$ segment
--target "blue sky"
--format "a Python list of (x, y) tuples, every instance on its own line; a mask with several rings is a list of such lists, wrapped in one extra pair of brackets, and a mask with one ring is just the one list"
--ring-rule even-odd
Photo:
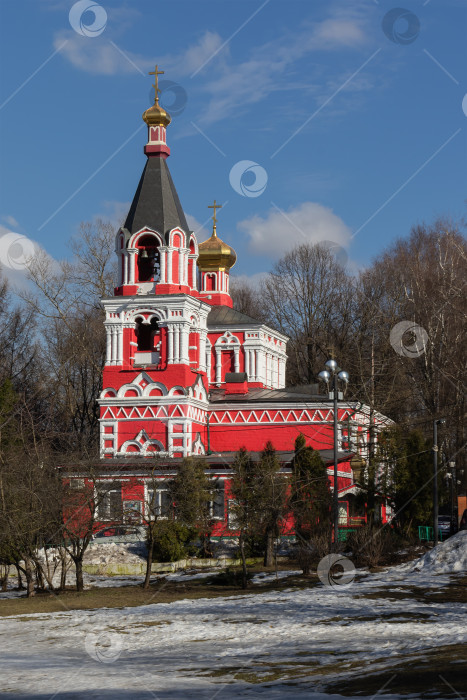
[(1, 137), (0, 262), (9, 262), (4, 249), (13, 232), (30, 238), (56, 258), (68, 257), (67, 241), (81, 223), (100, 215), (120, 222), (133, 196), (145, 161), (143, 147), (146, 139), (141, 114), (149, 106), (152, 80), (147, 74), (157, 62), (165, 72), (163, 88), (162, 101), (174, 118), (167, 132), (172, 154), (168, 162), (183, 206), (195, 230), (206, 223), (214, 197), (225, 205), (219, 213), (218, 234), (237, 249), (238, 262), (234, 272), (251, 276), (268, 270), (274, 261), (298, 242), (328, 240), (344, 247), (354, 265), (364, 266), (393, 240), (408, 233), (412, 225), (444, 215), (465, 216), (467, 98), (466, 52), (467, 4), (462, 0), (403, 0), (402, 10), (385, 0), (314, 0), (229, 0), (113, 1), (0, 0), (1, 39), (0, 111)]

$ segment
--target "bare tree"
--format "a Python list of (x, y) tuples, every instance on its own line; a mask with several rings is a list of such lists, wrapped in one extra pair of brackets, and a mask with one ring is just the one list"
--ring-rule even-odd
[(261, 298), (267, 312), (268, 322), (291, 338), (288, 347), (289, 359), (288, 374), (289, 382), (294, 384), (309, 383), (313, 381), (330, 352), (341, 355), (347, 346), (352, 329), (353, 295), (351, 278), (342, 266), (337, 262), (329, 249), (320, 245), (307, 244), (299, 246), (283, 257), (275, 266), (263, 283), (261, 289)]
[(29, 280), (36, 286), (34, 291), (24, 292), (22, 296), (31, 312), (40, 320), (41, 348), (41, 359), (44, 370), (43, 375), (49, 394), (54, 395), (53, 412), (48, 418), (54, 425), (58, 445), (60, 449), (72, 451), (96, 444), (98, 432), (98, 413), (97, 400), (101, 387), (105, 353), (104, 314), (100, 304), (100, 299), (112, 293), (113, 279), (115, 273), (114, 252), (114, 232), (111, 223), (98, 220), (93, 223), (81, 223), (80, 234), (70, 243), (74, 256), (73, 261), (55, 261), (43, 252), (29, 262)]

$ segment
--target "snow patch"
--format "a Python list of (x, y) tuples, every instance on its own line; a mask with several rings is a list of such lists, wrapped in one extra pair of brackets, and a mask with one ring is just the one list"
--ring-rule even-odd
[(440, 573), (445, 574), (454, 573), (458, 573), (467, 571), (467, 531), (461, 531), (444, 542), (440, 543), (433, 549), (411, 565), (410, 571), (422, 571), (425, 573)]

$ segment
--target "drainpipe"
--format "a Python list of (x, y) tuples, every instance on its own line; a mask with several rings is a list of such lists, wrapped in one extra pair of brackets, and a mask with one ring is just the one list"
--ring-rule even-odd
[(211, 455), (212, 453), (210, 447), (210, 430), (209, 415), (207, 412), (206, 416), (207, 436), (207, 455)]

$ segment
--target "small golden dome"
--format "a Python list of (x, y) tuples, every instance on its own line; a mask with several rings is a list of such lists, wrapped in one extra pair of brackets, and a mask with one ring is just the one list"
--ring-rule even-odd
[(161, 125), (166, 126), (171, 123), (171, 118), (167, 111), (159, 105), (158, 98), (154, 104), (143, 113), (142, 117), (148, 126), (154, 126)]
[(197, 263), (200, 270), (205, 271), (223, 269), (231, 269), (235, 264), (237, 257), (234, 249), (217, 237), (216, 228), (214, 224), (213, 232), (210, 238), (199, 245), (199, 255)]

